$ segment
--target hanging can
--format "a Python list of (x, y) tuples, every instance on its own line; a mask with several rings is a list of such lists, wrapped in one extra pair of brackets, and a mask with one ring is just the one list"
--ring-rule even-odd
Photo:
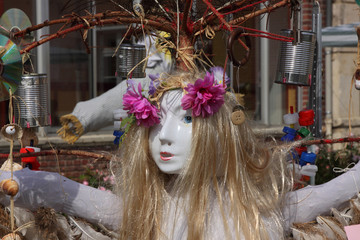
[(14, 111), (15, 123), (17, 123), (21, 126), (26, 128), (35, 127), (46, 126), (51, 125), (51, 120), (49, 98), (48, 82), (47, 75), (43, 74), (32, 73), (30, 74), (22, 75), (22, 79), (20, 84), (15, 94), (16, 98), (14, 102)]
[(121, 44), (119, 48), (118, 54), (116, 59), (117, 69), (117, 75), (120, 77), (127, 78), (129, 72), (134, 68), (134, 70), (130, 73), (129, 77), (134, 78), (143, 78), (146, 76), (144, 67), (146, 61), (142, 61), (144, 60), (146, 56), (146, 52), (145, 45), (135, 44)]
[[(305, 86), (310, 86), (313, 67), (315, 48), (316, 39), (316, 35), (314, 32), (306, 31), (301, 31), (300, 36), (300, 43), (294, 44), (291, 42), (281, 42), (280, 52), (275, 83), (287, 84)], [(287, 29), (285, 30), (281, 30), (281, 34), (287, 37), (293, 37), (293, 31)]]

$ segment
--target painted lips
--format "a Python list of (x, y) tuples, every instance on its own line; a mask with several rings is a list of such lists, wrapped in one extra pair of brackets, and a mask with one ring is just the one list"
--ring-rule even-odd
[(160, 156), (161, 160), (165, 161), (169, 161), (174, 155), (170, 153), (166, 152), (160, 152)]

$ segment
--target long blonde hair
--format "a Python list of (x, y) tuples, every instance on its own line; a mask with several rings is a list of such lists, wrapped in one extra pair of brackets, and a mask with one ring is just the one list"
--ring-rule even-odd
[[(133, 125), (120, 149), (121, 166), (118, 179), (119, 191), (123, 200), (123, 213), (120, 231), (120, 239), (155, 239), (166, 238), (162, 232), (163, 207), (166, 203), (169, 193), (172, 197), (186, 200), (184, 209), (187, 215), (187, 231), (189, 240), (206, 239), (206, 224), (211, 216), (210, 205), (211, 199), (215, 199), (219, 207), (227, 239), (269, 239), (268, 230), (262, 218), (269, 218), (279, 233), (283, 232), (283, 226), (280, 208), (284, 194), (289, 190), (290, 182), (284, 167), (284, 151), (271, 148), (257, 139), (246, 122), (240, 125), (235, 125), (231, 122), (230, 117), (234, 107), (238, 104), (233, 96), (227, 92), (225, 96), (225, 103), (217, 113), (207, 118), (197, 117), (192, 120), (192, 147), (190, 156), (186, 166), (180, 174), (175, 176), (169, 176), (160, 172), (150, 154), (148, 139), (149, 129)], [(167, 79), (167, 89), (173, 85), (177, 87), (185, 82), (195, 82), (197, 75), (182, 73)]]

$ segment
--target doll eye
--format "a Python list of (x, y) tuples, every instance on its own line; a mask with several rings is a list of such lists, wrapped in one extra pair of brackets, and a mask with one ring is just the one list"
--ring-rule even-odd
[(185, 116), (184, 118), (184, 122), (188, 124), (191, 123), (192, 123), (192, 117), (190, 116)]

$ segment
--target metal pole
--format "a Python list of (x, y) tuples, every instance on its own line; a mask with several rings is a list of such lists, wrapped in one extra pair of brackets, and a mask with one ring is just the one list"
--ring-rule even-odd
[(326, 134), (326, 138), (332, 138), (332, 49), (330, 48), (325, 48), (325, 77), (326, 81), (325, 96), (325, 118)]
[[(266, 125), (269, 125), (269, 42), (267, 38), (260, 38), (260, 49), (261, 53), (260, 62), (260, 74), (261, 94), (260, 98), (261, 104), (261, 122)], [(268, 17), (268, 13), (264, 14), (260, 21), (260, 30), (262, 31), (266, 31), (267, 21)], [(263, 9), (265, 6), (262, 5)]]
[[(45, 73), (47, 74), (49, 79), (50, 79), (49, 75), (50, 73), (50, 46), (49, 42), (46, 43), (41, 45), (36, 48), (37, 66), (37, 72), (40, 73)], [(47, 20), (49, 20), (49, 1), (47, 0), (36, 0), (36, 24), (39, 24)], [(42, 28), (37, 31), (36, 32), (36, 36), (37, 40), (40, 40), (42, 36), (45, 36), (49, 34), (49, 29), (47, 28)]]
[(317, 37), (316, 46), (316, 50), (314, 60), (314, 67), (313, 71), (309, 97), (309, 108), (313, 109), (315, 114), (315, 122), (312, 128), (312, 133), (314, 137), (320, 138), (322, 135), (322, 72), (321, 74), (322, 66), (322, 37), (321, 30), (322, 24), (319, 1), (315, 1), (313, 7), (313, 13), (312, 18), (313, 22), (312, 27), (313, 31), (315, 32)]
[[(48, 42), (41, 45), (36, 48), (37, 69), (37, 73), (43, 73), (47, 74), (48, 82), (48, 91), (51, 95), (51, 91), (50, 62), (50, 43)], [(36, 24), (39, 24), (49, 19), (49, 0), (36, 0)], [(47, 36), (49, 33), (49, 28), (48, 27), (40, 29), (36, 32), (36, 39), (39, 40), (44, 36)], [(47, 131), (41, 126), (38, 130), (38, 134), (41, 136), (45, 136)], [(48, 104), (49, 108), (49, 112), (51, 112), (51, 106), (50, 102)]]
[[(91, 93), (90, 98), (93, 98), (97, 96), (97, 90), (98, 74), (98, 70), (97, 72), (98, 66), (98, 59), (97, 48), (95, 47), (92, 52), (91, 61), (92, 59), (91, 65), (92, 63), (92, 82), (90, 78), (90, 82), (89, 85), (91, 90), (90, 93)], [(95, 46), (97, 45), (97, 29), (96, 27), (91, 30), (91, 35), (92, 45)], [(95, 1), (92, 1), (93, 14), (96, 14), (96, 8)]]

